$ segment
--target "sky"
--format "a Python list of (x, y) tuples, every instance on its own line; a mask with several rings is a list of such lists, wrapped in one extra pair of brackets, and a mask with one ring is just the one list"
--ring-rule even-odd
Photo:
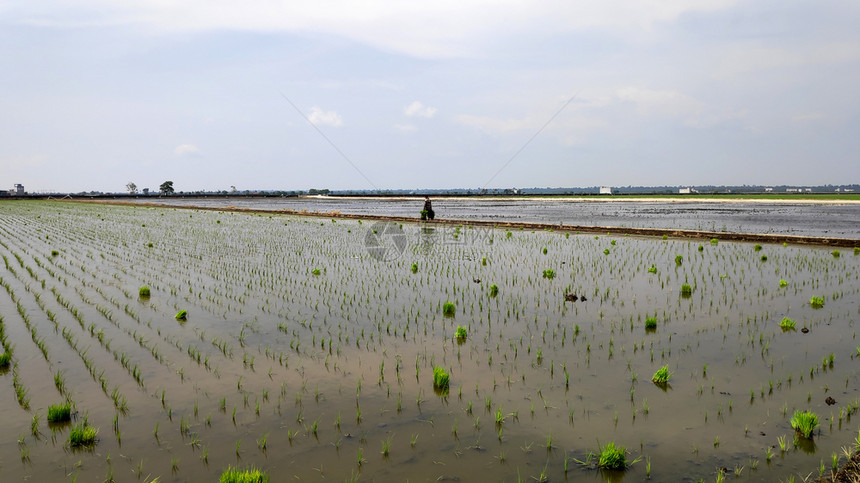
[(403, 2), (324, 0), (305, 2), (285, 0), (0, 0), (0, 189), (21, 182), (29, 192), (125, 191), (128, 182), (155, 190), (168, 179), (177, 191), (218, 190), (401, 189), (687, 185), (814, 185), (860, 183), (860, 3), (856, 0), (603, 0), (419, 0)]

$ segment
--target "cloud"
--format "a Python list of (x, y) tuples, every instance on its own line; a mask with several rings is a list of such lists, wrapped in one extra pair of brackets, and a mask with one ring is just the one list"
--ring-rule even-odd
[(685, 13), (717, 11), (735, 4), (737, 0), (605, 0), (600, 2), (545, 0), (441, 0), (430, 2), (358, 2), (351, 0), (322, 0), (311, 2), (288, 0), (247, 1), (233, 0), (185, 0), (181, 2), (158, 0), (74, 0), (58, 3), (47, 0), (34, 0), (6, 8), (5, 19), (33, 25), (63, 27), (97, 26), (148, 26), (153, 32), (233, 30), (267, 32), (306, 32), (336, 35), (389, 51), (394, 51), (420, 57), (468, 57), (478, 55), (485, 46), (501, 41), (507, 36), (548, 34), (595, 29), (626, 31), (631, 29), (650, 30), (654, 24), (673, 21)]
[(198, 147), (192, 144), (182, 144), (174, 147), (174, 154), (178, 156), (195, 156), (200, 154), (200, 151)]
[(417, 116), (421, 117), (430, 118), (434, 116), (437, 110), (436, 108), (424, 106), (421, 102), (416, 100), (404, 108), (404, 114), (410, 117), (414, 117)]
[(416, 129), (415, 125), (409, 124), (395, 124), (393, 127), (398, 130), (404, 132), (408, 132), (415, 131)]
[(334, 127), (338, 127), (343, 124), (340, 115), (333, 111), (326, 112), (316, 106), (312, 106), (310, 115), (307, 117), (311, 123), (315, 125), (325, 125)]

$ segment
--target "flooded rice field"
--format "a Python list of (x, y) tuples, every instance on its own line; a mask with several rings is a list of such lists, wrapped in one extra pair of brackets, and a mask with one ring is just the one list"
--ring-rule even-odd
[[(164, 208), (21, 201), (0, 203), (0, 312), (2, 332), (0, 476), (1, 481), (216, 481), (228, 467), (263, 469), (275, 481), (642, 481), (714, 481), (723, 477), (747, 481), (777, 481), (829, 473), (858, 438), (860, 351), (855, 322), (860, 314), (860, 251), (691, 240), (582, 235), (425, 224), (406, 224)], [(791, 427), (793, 415), (809, 410), (819, 418), (808, 438)], [(598, 454), (615, 446), (625, 448), (614, 461)], [(669, 380), (654, 383), (665, 366)]]
[[(673, 199), (653, 200), (601, 200), (597, 198), (541, 199), (519, 199), (442, 198), (432, 200), (437, 217), (446, 219), (559, 224), (585, 226), (608, 226), (630, 228), (658, 228), (725, 232), (837, 237), (860, 239), (860, 202), (829, 203), (787, 202), (783, 200), (772, 202), (747, 202), (739, 200), (715, 202)], [(231, 206), (238, 208), (319, 212), (335, 212), (373, 216), (418, 217), (423, 205), (422, 199), (313, 197), (301, 198), (168, 198), (146, 197), (136, 201), (162, 204), (224, 208)]]

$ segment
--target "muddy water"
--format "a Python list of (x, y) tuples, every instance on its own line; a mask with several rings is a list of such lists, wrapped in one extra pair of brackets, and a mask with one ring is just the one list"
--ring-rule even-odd
[[(854, 321), (860, 309), (859, 257), (844, 249), (837, 258), (828, 250), (800, 247), (697, 242), (461, 228), (438, 230), (333, 220), (165, 209), (21, 202), (0, 204), (0, 249), (7, 262), (1, 269), (0, 312), (29, 408), (17, 403), (11, 368), (0, 376), (0, 395), (6, 403), (0, 423), (0, 480), (100, 480), (160, 477), (160, 481), (214, 481), (228, 465), (262, 467), (276, 480), (303, 479), (514, 481), (518, 478), (581, 481), (638, 481), (648, 472), (657, 481), (712, 480), (720, 467), (754, 481), (773, 481), (814, 471), (857, 436), (858, 366)], [(67, 397), (99, 432), (98, 445), (82, 450), (67, 448), (69, 426), (48, 427), (45, 408)], [(643, 458), (621, 474), (576, 463), (610, 441), (628, 448), (628, 459)], [(795, 439), (789, 420), (794, 409), (816, 411), (823, 421), (812, 442)], [(436, 364), (450, 370), (451, 386), (446, 396), (433, 391), (432, 370)], [(674, 373), (667, 388), (650, 383), (651, 375), (664, 364)], [(778, 324), (786, 316), (797, 321), (797, 330), (783, 332)], [(460, 344), (453, 337), (458, 324), (467, 328), (468, 338)], [(453, 319), (441, 314), (446, 300), (457, 305)], [(813, 294), (825, 297), (823, 309), (809, 306)], [(645, 317), (657, 317), (657, 330), (645, 331)], [(65, 391), (55, 388), (55, 373), (64, 374)], [(148, 300), (137, 297), (142, 284), (153, 290)], [(688, 299), (678, 293), (685, 282), (694, 288)], [(189, 311), (184, 323), (173, 318), (180, 309)], [(566, 303), (563, 294), (573, 292), (579, 300)], [(778, 437), (786, 437), (786, 451), (779, 450)]]
[[(650, 201), (598, 201), (578, 199), (564, 200), (517, 200), (437, 199), (433, 205), (438, 217), (452, 219), (560, 224), (566, 225), (680, 229), (740, 233), (749, 233), (860, 238), (860, 204), (756, 203), (733, 202), (729, 203)], [(196, 198), (154, 198), (141, 198), (136, 201), (165, 204), (219, 207), (233, 206), (242, 208), (323, 212), (337, 211), (348, 214), (418, 217), (424, 203), (420, 200), (343, 198), (307, 198), (261, 199), (227, 198), (208, 199)]]

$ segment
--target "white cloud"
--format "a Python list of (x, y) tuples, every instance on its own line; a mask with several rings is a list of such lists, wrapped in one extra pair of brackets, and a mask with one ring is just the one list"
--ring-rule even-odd
[(333, 111), (326, 112), (316, 106), (312, 106), (310, 115), (308, 117), (309, 121), (315, 125), (325, 125), (334, 127), (338, 127), (343, 124), (340, 115)]
[(338, 0), (303, 2), (292, 0), (243, 1), (237, 0), (185, 0), (180, 2), (159, 0), (72, 0), (58, 4), (50, 0), (33, 0), (8, 9), (4, 16), (22, 23), (50, 26), (138, 25), (152, 27), (154, 31), (238, 30), (272, 32), (285, 31), (333, 34), (384, 49), (422, 57), (459, 57), (476, 55), (485, 46), (511, 35), (547, 34), (599, 28), (621, 31), (632, 29), (650, 30), (655, 23), (672, 21), (687, 12), (708, 12), (732, 6), (738, 0), (606, 0), (599, 2), (552, 0), (439, 0), (431, 2), (402, 2)]
[(192, 156), (200, 154), (200, 151), (198, 147), (192, 144), (182, 144), (174, 147), (174, 154), (178, 156), (186, 156), (184, 155)]
[(430, 118), (434, 116), (437, 110), (437, 109), (433, 107), (425, 106), (419, 101), (416, 100), (404, 108), (404, 112), (407, 116), (412, 117), (417, 116), (421, 117)]
[(404, 132), (408, 132), (417, 130), (415, 126), (411, 124), (395, 124), (393, 127), (398, 130)]

